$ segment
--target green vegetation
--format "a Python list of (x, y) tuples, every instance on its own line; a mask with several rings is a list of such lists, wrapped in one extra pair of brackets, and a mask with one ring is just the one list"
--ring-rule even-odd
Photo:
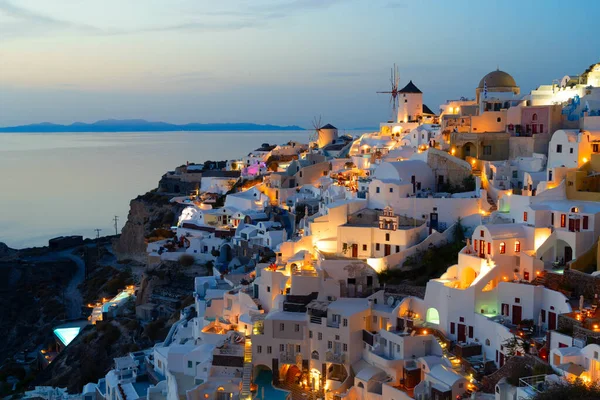
[(599, 382), (594, 382), (586, 383), (578, 379), (571, 383), (562, 383), (553, 385), (545, 391), (536, 393), (532, 398), (532, 400), (591, 400), (600, 399), (600, 386)]
[(184, 254), (179, 257), (179, 263), (182, 267), (187, 268), (191, 267), (195, 262), (195, 258), (192, 255), (188, 254)]
[(407, 257), (404, 263), (402, 269), (387, 269), (380, 272), (378, 276), (380, 283), (389, 284), (410, 283), (419, 286), (424, 286), (431, 279), (439, 278), (450, 266), (455, 265), (458, 261), (458, 253), (464, 247), (465, 233), (465, 229), (461, 224), (459, 219), (451, 242), (438, 247), (430, 246), (427, 250), (421, 251), (412, 256)]
[(457, 193), (470, 192), (475, 190), (475, 178), (471, 175), (470, 175), (463, 179), (462, 184), (458, 185), (455, 185), (450, 182), (446, 182), (439, 187), (438, 190), (440, 192), (452, 193)]

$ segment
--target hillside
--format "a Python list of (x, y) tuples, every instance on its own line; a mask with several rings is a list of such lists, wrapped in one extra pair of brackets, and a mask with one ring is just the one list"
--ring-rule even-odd
[(303, 130), (303, 128), (294, 125), (290, 126), (282, 126), (267, 124), (241, 123), (203, 123), (174, 124), (163, 122), (154, 122), (141, 119), (120, 120), (114, 119), (108, 119), (90, 123), (76, 122), (68, 125), (56, 124), (47, 122), (34, 124), (6, 127), (0, 127), (0, 132), (11, 132), (15, 133), (24, 132), (45, 132), (49, 133), (56, 132), (156, 132), (179, 131), (280, 131)]

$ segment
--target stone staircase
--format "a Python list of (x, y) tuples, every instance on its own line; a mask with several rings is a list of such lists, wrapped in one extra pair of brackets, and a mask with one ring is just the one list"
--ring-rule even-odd
[(543, 273), (541, 274), (536, 276), (536, 277), (531, 283), (534, 285), (539, 285), (546, 286), (547, 282), (547, 278), (545, 273)]
[(242, 380), (242, 389), (240, 393), (240, 400), (251, 400), (252, 397), (251, 392), (251, 382), (253, 365), (252, 364), (252, 347), (251, 340), (248, 336), (245, 341), (244, 358), (244, 362)]
[(498, 209), (497, 206), (497, 205), (490, 196), (488, 192), (487, 197), (487, 201), (490, 206), (491, 207), (489, 211), (492, 213)]
[(434, 336), (436, 340), (439, 344), (442, 350), (442, 354), (444, 358), (448, 359), (451, 363), (452, 369), (458, 372), (461, 370), (461, 366), (460, 359), (453, 354), (448, 350), (448, 344), (443, 341), (436, 335), (434, 335)]

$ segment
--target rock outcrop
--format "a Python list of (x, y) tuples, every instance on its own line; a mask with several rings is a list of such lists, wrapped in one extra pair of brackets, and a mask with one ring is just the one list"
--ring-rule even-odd
[(130, 209), (126, 223), (123, 228), (120, 237), (113, 242), (113, 250), (119, 261), (131, 260), (146, 263), (146, 254), (147, 238), (151, 235), (153, 231), (159, 228), (170, 228), (174, 222), (179, 212), (180, 206), (177, 204), (169, 202), (169, 197), (153, 192), (149, 192), (144, 195), (138, 197), (130, 202)]

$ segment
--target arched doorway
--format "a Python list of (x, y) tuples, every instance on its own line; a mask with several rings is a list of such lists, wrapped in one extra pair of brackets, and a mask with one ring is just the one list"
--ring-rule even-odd
[(475, 144), (471, 142), (467, 142), (462, 146), (463, 154), (463, 158), (470, 157), (476, 157), (478, 156), (477, 152), (477, 148)]
[(291, 365), (288, 369), (285, 376), (285, 382), (289, 384), (295, 384), (297, 385), (301, 383), (302, 373), (302, 371), (295, 365)]
[(471, 284), (475, 279), (477, 275), (477, 274), (473, 268), (469, 267), (465, 267), (461, 269), (459, 278), (460, 282), (460, 287), (462, 288), (466, 288), (470, 286)]
[(440, 321), (439, 313), (437, 309), (433, 308), (429, 308), (426, 313), (426, 322), (439, 325)]

